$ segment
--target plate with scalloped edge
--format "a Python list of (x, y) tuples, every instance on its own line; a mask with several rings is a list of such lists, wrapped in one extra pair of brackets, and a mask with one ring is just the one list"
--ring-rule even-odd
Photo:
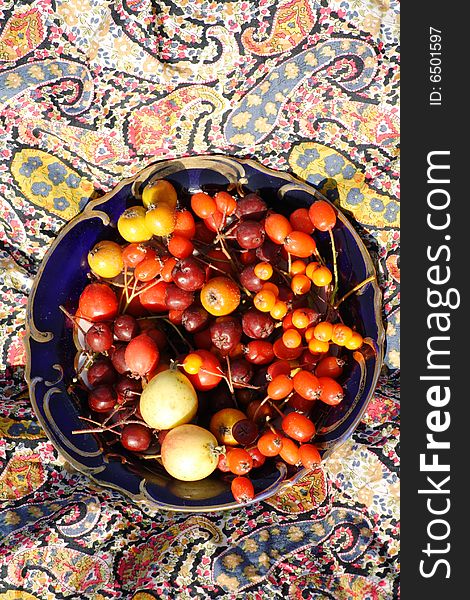
[[(50, 441), (68, 462), (99, 485), (119, 490), (136, 502), (143, 502), (156, 509), (200, 513), (238, 508), (222, 472), (197, 482), (181, 482), (170, 477), (157, 461), (139, 460), (125, 453), (110, 455), (97, 435), (71, 433), (84, 427), (79, 417), (86, 412), (85, 403), (69, 392), (69, 385), (75, 375), (74, 362), (76, 352), (73, 331), (59, 307), (63, 304), (71, 313), (77, 308), (79, 296), (89, 280), (88, 251), (101, 239), (120, 239), (116, 226), (117, 220), (125, 209), (135, 204), (146, 184), (157, 179), (167, 179), (174, 185), (183, 204), (196, 191), (237, 190), (242, 193), (257, 192), (271, 208), (285, 215), (300, 207), (307, 207), (316, 200), (325, 198), (312, 186), (285, 172), (274, 171), (252, 160), (243, 160), (221, 155), (207, 155), (161, 161), (146, 168), (134, 177), (124, 180), (110, 192), (88, 204), (83, 211), (63, 228), (47, 252), (33, 284), (27, 308), (27, 332), (25, 340), (27, 355), (26, 377), (34, 410)], [(383, 362), (385, 336), (382, 320), (382, 296), (377, 282), (374, 264), (363, 242), (345, 215), (339, 209), (334, 234), (337, 253), (339, 298), (369, 277), (370, 282), (340, 305), (340, 313), (345, 322), (353, 323), (366, 341), (347, 364), (341, 380), (345, 393), (343, 401), (336, 406), (318, 406), (312, 416), (319, 426), (315, 440), (324, 457), (350, 437), (361, 419), (374, 392)], [(306, 473), (306, 469), (289, 467), (283, 462), (267, 461), (263, 467), (252, 471), (255, 497), (251, 502), (261, 501), (300, 480)], [(317, 245), (327, 264), (331, 266), (331, 249), (329, 235), (315, 232)]]

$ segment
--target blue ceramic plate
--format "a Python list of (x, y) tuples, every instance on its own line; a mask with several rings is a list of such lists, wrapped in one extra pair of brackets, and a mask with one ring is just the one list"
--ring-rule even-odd
[[(122, 182), (111, 192), (87, 205), (84, 211), (65, 227), (49, 249), (34, 283), (28, 304), (26, 345), (28, 350), (27, 377), (32, 402), (38, 418), (51, 441), (70, 464), (102, 486), (116, 488), (136, 501), (145, 502), (156, 508), (190, 512), (206, 512), (237, 507), (227, 483), (216, 475), (200, 482), (184, 483), (171, 479), (156, 461), (139, 461), (130, 456), (108, 456), (101, 446), (100, 439), (91, 434), (71, 434), (75, 430), (84, 428), (78, 417), (86, 412), (80, 401), (66, 391), (74, 375), (75, 344), (72, 331), (58, 306), (63, 305), (72, 312), (76, 309), (80, 293), (88, 282), (87, 252), (101, 239), (117, 239), (116, 223), (123, 210), (134, 204), (144, 185), (151, 180), (165, 178), (172, 182), (182, 197), (200, 190), (212, 192), (222, 189), (242, 189), (245, 193), (257, 191), (273, 209), (286, 214), (322, 197), (317, 190), (286, 173), (272, 171), (251, 160), (239, 160), (223, 156), (200, 156), (160, 162), (146, 169), (136, 177)], [(374, 265), (362, 241), (344, 216), (340, 213), (334, 232), (338, 253), (338, 265), (340, 276), (338, 298), (370, 276), (374, 279), (341, 305), (341, 312), (346, 322), (353, 323), (367, 341), (348, 363), (344, 378), (345, 398), (336, 408), (323, 405), (314, 416), (321, 425), (316, 439), (325, 455), (351, 435), (362, 416), (374, 391), (382, 364), (384, 340), (384, 332), (381, 317), (381, 294), (375, 278)], [(256, 494), (255, 501), (266, 498), (299, 479), (306, 473), (303, 469), (287, 470), (284, 464), (274, 462), (252, 472)], [(332, 258), (328, 234), (316, 236), (321, 255)]]

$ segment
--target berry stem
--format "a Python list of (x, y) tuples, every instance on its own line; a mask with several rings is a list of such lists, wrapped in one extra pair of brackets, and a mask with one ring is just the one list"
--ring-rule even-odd
[(93, 363), (95, 356), (96, 355), (92, 354), (91, 355), (86, 352), (84, 353), (87, 358), (84, 362), (79, 369), (76, 374), (77, 377), (80, 376), (83, 371), (89, 368)]
[(323, 259), (320, 254), (317, 248), (316, 248), (314, 252), (314, 255), (315, 257), (322, 266), (325, 264)]
[(107, 431), (119, 435), (119, 431), (115, 431), (115, 428), (125, 425), (132, 424), (138, 424), (142, 425), (147, 426), (145, 422), (138, 420), (124, 420), (117, 423), (111, 426), (105, 426), (102, 424), (87, 418), (83, 417), (79, 417), (80, 419), (97, 425), (97, 428), (92, 428), (80, 430), (76, 430), (72, 431), (72, 434), (100, 433)]
[[(123, 410), (127, 410), (128, 409), (124, 406), (122, 405), (118, 405), (112, 412), (103, 422), (102, 424), (103, 426), (107, 425), (112, 418), (119, 412)], [(135, 415), (135, 408), (132, 413), (127, 416), (132, 417), (134, 413)]]
[(149, 283), (149, 284), (142, 287), (136, 291), (137, 279), (135, 279), (131, 293), (128, 297), (126, 303), (122, 312), (124, 314), (131, 303), (134, 299), (144, 292), (145, 292), (164, 280), (160, 277), (159, 277)]
[(271, 402), (269, 402), (270, 406), (275, 409), (277, 413), (283, 418), (285, 417), (284, 413), (277, 407), (275, 403)]
[(270, 396), (266, 396), (261, 402), (259, 406), (256, 409), (251, 420), (254, 422), (256, 422), (256, 417), (258, 413), (261, 408), (270, 398)]
[(337, 309), (343, 301), (366, 285), (366, 284), (371, 282), (375, 280), (376, 279), (375, 275), (371, 275), (371, 276), (361, 282), (354, 287), (349, 291), (341, 298), (334, 305), (334, 309)]
[[(85, 336), (87, 332), (82, 328), (78, 321), (77, 317), (76, 317), (72, 315), (67, 311), (63, 305), (59, 305), (59, 308), (72, 322), (81, 332)], [(84, 317), (80, 317), (89, 322), (93, 322)]]
[[(213, 263), (208, 262), (200, 257), (195, 255), (192, 257), (199, 261), (208, 266), (209, 266), (216, 271), (217, 271), (223, 274), (223, 275), (227, 275), (227, 274), (224, 270), (219, 268), (212, 264)], [(221, 259), (220, 262), (229, 262), (227, 261), (223, 261)], [(217, 259), (218, 260), (219, 262), (219, 259)]]
[(187, 346), (192, 353), (194, 349), (187, 339), (185, 338), (179, 330), (177, 326), (168, 319), (164, 318), (163, 320), (173, 328), (178, 335)]
[(271, 431), (276, 435), (279, 433), (275, 430), (275, 428), (271, 425), (270, 421), (270, 418), (269, 415), (266, 419), (266, 423)]
[(236, 221), (230, 225), (228, 229), (224, 232), (224, 236), (227, 240), (227, 236), (233, 232), (238, 226), (240, 222), (239, 219), (236, 219)]
[[(230, 392), (234, 398), (234, 390), (232, 378), (231, 373), (231, 366), (229, 357), (227, 354), (226, 358), (227, 368), (227, 372), (228, 376), (227, 381), (229, 388)], [(236, 399), (235, 402), (236, 404)]]
[(125, 265), (124, 270), (124, 290), (127, 304), (129, 301), (129, 295), (128, 288), (129, 284), (128, 277), (128, 269), (127, 265)]
[(287, 272), (280, 269), (276, 267), (274, 267), (274, 269), (283, 279), (286, 284), (290, 287), (290, 280)]
[(138, 454), (139, 458), (146, 459), (146, 460), (151, 459), (161, 459), (161, 454)]
[(334, 300), (338, 289), (339, 282), (338, 278), (337, 255), (335, 242), (334, 235), (332, 229), (328, 230), (331, 242), (332, 248), (333, 261), (334, 279), (334, 286), (331, 298), (331, 304), (335, 305), (334, 304)]
[(280, 408), (284, 407), (288, 402), (291, 397), (293, 396), (294, 392), (292, 392), (279, 404)]

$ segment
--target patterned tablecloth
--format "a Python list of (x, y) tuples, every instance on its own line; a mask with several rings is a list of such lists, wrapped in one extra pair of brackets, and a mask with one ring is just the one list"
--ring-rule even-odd
[[(329, 598), (337, 600), (398, 598), (399, 501), (398, 466), (398, 332), (399, 328), (398, 201), (398, 8), (396, 0), (7, 0), (0, 0), (0, 591), (0, 600), (162, 598), (193, 599)], [(47, 248), (58, 232), (90, 200), (157, 159), (212, 152), (255, 158), (274, 169), (288, 170), (319, 187), (351, 212), (378, 265), (383, 289), (387, 337), (386, 367), (367, 413), (354, 435), (323, 466), (281, 496), (232, 513), (201, 516), (156, 513), (134, 505), (114, 491), (96, 489), (58, 456), (35, 421), (22, 375), (25, 358), (22, 340), (29, 287)]]

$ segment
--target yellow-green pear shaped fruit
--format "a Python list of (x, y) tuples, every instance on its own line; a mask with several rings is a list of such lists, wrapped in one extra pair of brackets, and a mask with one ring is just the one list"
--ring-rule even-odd
[(153, 377), (143, 391), (141, 395), (139, 408), (143, 419), (150, 427), (160, 430), (167, 430), (191, 421), (196, 414), (198, 406), (197, 394), (190, 380), (180, 371), (173, 369), (168, 369), (159, 373)]
[(217, 440), (211, 432), (199, 426), (191, 424), (186, 424), (177, 427), (168, 432), (162, 443), (161, 450), (161, 457), (163, 465), (167, 472), (176, 479), (183, 481), (197, 481), (209, 476), (216, 468), (218, 463)]

